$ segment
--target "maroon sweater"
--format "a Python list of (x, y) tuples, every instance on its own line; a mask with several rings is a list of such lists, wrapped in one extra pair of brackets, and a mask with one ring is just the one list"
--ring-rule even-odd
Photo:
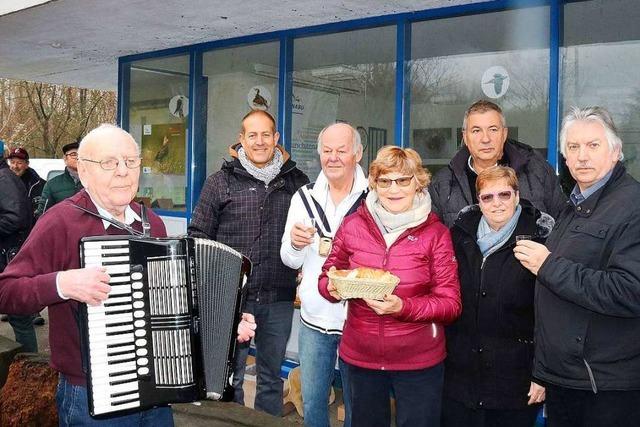
[[(12, 314), (29, 314), (38, 312), (48, 306), (50, 323), (49, 330), (52, 367), (65, 375), (72, 384), (86, 386), (86, 379), (82, 369), (79, 335), (75, 313), (77, 312), (79, 303), (73, 300), (65, 300), (59, 297), (56, 287), (56, 274), (61, 271), (80, 268), (79, 243), (82, 237), (92, 236), (126, 234), (123, 230), (110, 226), (105, 230), (101, 219), (75, 208), (74, 204), (98, 213), (87, 192), (83, 190), (75, 195), (52, 207), (38, 221), (18, 254), (0, 276), (0, 312)], [(152, 237), (166, 237), (165, 225), (158, 216), (149, 210), (148, 214)], [(131, 208), (140, 215), (140, 205), (132, 202)], [(142, 230), (141, 223), (137, 221), (131, 226), (138, 230)]]

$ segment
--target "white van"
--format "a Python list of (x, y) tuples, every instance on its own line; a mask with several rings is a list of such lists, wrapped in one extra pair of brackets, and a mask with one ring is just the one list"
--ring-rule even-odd
[(35, 170), (39, 176), (47, 181), (54, 177), (63, 173), (65, 168), (64, 161), (61, 159), (32, 158), (31, 158), (29, 161), (29, 166)]

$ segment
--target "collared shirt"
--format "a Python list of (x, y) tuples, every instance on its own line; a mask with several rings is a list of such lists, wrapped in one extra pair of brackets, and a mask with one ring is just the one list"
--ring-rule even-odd
[[(127, 205), (124, 212), (124, 223), (127, 225), (131, 225), (135, 221), (141, 222), (141, 219), (137, 213), (128, 205)], [(91, 196), (89, 193), (91, 200), (96, 207), (99, 214), (105, 218), (117, 220), (112, 214), (105, 209), (99, 206)], [(105, 230), (112, 224), (104, 219), (102, 221)]]
[(573, 204), (577, 206), (584, 202), (588, 198), (604, 186), (608, 181), (611, 177), (613, 172), (613, 167), (606, 175), (594, 184), (581, 192), (578, 185), (576, 184), (573, 189), (570, 195), (570, 199)]

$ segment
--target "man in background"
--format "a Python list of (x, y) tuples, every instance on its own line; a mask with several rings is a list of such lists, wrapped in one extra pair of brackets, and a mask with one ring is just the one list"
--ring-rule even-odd
[(75, 194), (83, 188), (78, 175), (78, 153), (79, 141), (67, 144), (62, 147), (65, 172), (51, 179), (44, 185), (37, 209), (36, 214), (38, 217), (54, 205), (63, 200)]
[[(29, 201), (26, 190), (20, 179), (10, 170), (10, 169), (3, 158), (0, 162), (0, 274), (9, 262), (16, 254), (29, 233), (32, 219)], [(3, 320), (8, 320), (12, 326), (16, 341), (22, 345), (22, 350), (28, 352), (37, 352), (37, 340), (32, 321), (32, 316), (11, 316), (3, 315)]]
[(520, 197), (529, 201), (538, 209), (549, 214), (555, 219), (565, 206), (567, 198), (562, 191), (556, 173), (544, 158), (531, 147), (508, 137), (508, 129), (504, 115), (500, 107), (491, 101), (479, 100), (470, 106), (466, 111), (463, 119), (462, 130), (464, 144), (455, 155), (448, 166), (443, 168), (436, 173), (429, 187), (433, 209), (447, 226), (452, 226), (462, 208), (478, 203), (475, 187), (476, 176), (485, 169), (498, 165), (509, 166), (515, 170), (518, 178)]

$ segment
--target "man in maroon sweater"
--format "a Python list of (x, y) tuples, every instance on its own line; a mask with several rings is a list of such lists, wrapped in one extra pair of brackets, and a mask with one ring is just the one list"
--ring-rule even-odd
[[(60, 425), (84, 425), (96, 423), (100, 425), (152, 425), (159, 426), (174, 425), (171, 409), (167, 407), (143, 411), (136, 414), (99, 421), (89, 417), (86, 390), (86, 379), (82, 368), (79, 335), (76, 318), (80, 301), (94, 306), (106, 299), (110, 289), (109, 276), (102, 267), (80, 268), (79, 241), (83, 237), (126, 233), (107, 222), (76, 207), (81, 207), (104, 217), (113, 218), (141, 231), (140, 205), (132, 202), (137, 190), (140, 171), (140, 151), (134, 139), (126, 132), (112, 125), (103, 125), (91, 131), (83, 140), (79, 150), (81, 161), (78, 168), (80, 179), (86, 189), (53, 207), (39, 220), (19, 253), (0, 276), (0, 313), (32, 314), (48, 306), (50, 319), (51, 366), (60, 373), (57, 400)], [(153, 237), (167, 236), (164, 223), (152, 212), (148, 212)]]

